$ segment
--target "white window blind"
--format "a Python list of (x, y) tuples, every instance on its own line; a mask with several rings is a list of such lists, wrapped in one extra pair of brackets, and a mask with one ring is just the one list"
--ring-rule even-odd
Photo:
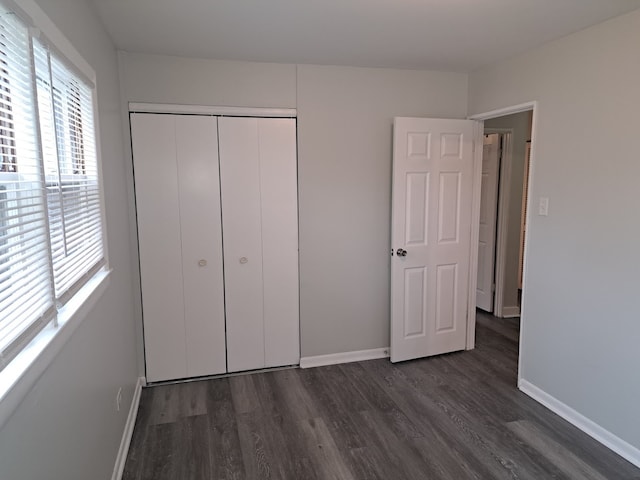
[(0, 0), (0, 371), (48, 323), (56, 319), (56, 307), (63, 304), (104, 264), (102, 216), (93, 114), (93, 90), (42, 43), (32, 37), (26, 25)]
[(53, 317), (53, 299), (50, 292), (51, 274), (46, 223), (46, 208), (43, 196), (43, 181), (37, 137), (37, 130), (32, 88), (29, 37), (27, 28), (19, 22), (15, 16), (2, 7), (0, 18), (0, 145), (2, 162), (0, 170), (0, 358), (3, 366), (13, 357), (21, 345), (47, 321)]
[(34, 39), (33, 44), (40, 123), (43, 151), (52, 257), (56, 298), (63, 301), (75, 292), (86, 275), (101, 265), (103, 260), (102, 221), (92, 102), (92, 90), (81, 81), (39, 42)]

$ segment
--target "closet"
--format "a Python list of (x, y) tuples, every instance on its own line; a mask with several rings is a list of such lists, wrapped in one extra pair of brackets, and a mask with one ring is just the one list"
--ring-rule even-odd
[(149, 383), (294, 364), (299, 364), (297, 182), (296, 157), (296, 121), (290, 118), (220, 117), (209, 115), (184, 115), (160, 113), (130, 113), (140, 265), (146, 372)]

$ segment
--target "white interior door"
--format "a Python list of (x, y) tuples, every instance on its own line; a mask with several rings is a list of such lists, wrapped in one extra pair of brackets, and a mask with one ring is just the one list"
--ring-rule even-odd
[(466, 345), (470, 274), (475, 125), (475, 121), (415, 118), (395, 118), (394, 123), (392, 222), (391, 298), (391, 361), (395, 362), (464, 349)]
[(131, 119), (139, 245), (147, 380), (151, 382), (221, 373), (226, 372), (223, 280), (222, 275), (222, 248), (216, 118), (159, 114), (132, 114)]
[(295, 119), (286, 119), (223, 117), (219, 121), (222, 202), (223, 216), (227, 334), (227, 359), (230, 372), (299, 363), (298, 274), (296, 139)]
[(500, 134), (490, 134), (484, 136), (482, 168), (480, 214), (479, 225), (478, 258), (476, 301), (477, 307), (488, 312), (493, 312), (494, 304), (495, 248), (497, 211), (498, 178), (500, 158)]

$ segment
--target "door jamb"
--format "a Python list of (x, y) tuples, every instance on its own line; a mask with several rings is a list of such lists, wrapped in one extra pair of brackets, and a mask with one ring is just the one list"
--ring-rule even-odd
[(508, 226), (509, 203), (511, 194), (510, 188), (512, 167), (513, 141), (513, 129), (505, 128), (485, 128), (484, 133), (497, 133), (501, 135), (503, 140), (499, 171), (499, 179), (497, 209), (497, 221), (495, 249), (495, 276), (494, 280), (495, 286), (493, 316), (502, 317), (504, 304), (504, 283), (506, 259), (506, 245)]
[(466, 342), (465, 349), (470, 350), (475, 347), (476, 303), (477, 278), (478, 256), (479, 229), (481, 188), (483, 144), (484, 126), (483, 121), (474, 121), (474, 144), (473, 161), (472, 194), (471, 229), (471, 236), (469, 262), (468, 297), (467, 304), (467, 323)]
[[(537, 134), (538, 128), (537, 124), (538, 120), (538, 101), (531, 101), (523, 103), (469, 116), (469, 119), (482, 122), (489, 119), (512, 114), (528, 111), (532, 111), (531, 142), (531, 150), (529, 164), (529, 175), (528, 188), (526, 194), (527, 213), (525, 220), (526, 229), (525, 234), (525, 245), (523, 257), (523, 293), (521, 303), (520, 320), (519, 351), (522, 352), (523, 340), (526, 322), (526, 309), (527, 291), (525, 287), (527, 279), (531, 229), (530, 228), (530, 220), (533, 197), (532, 193), (534, 185), (535, 177)], [(519, 387), (522, 379), (522, 359), (523, 355), (518, 355), (518, 385)], [(476, 256), (476, 264), (471, 266), (471, 273), (473, 277), (477, 279), (477, 253)], [(473, 314), (473, 322), (469, 317), (468, 329), (472, 323), (475, 331), (475, 314)], [(469, 348), (469, 335), (467, 335), (467, 349), (473, 348), (473, 342)], [(471, 341), (475, 341), (475, 332), (474, 333)], [(479, 179), (475, 179), (475, 183)]]

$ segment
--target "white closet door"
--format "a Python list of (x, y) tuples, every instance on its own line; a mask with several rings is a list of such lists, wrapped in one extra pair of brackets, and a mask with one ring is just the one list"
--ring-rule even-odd
[(162, 114), (133, 114), (131, 118), (140, 255), (147, 380), (152, 382), (226, 372), (225, 353), (224, 301), (222, 267), (222, 242), (220, 221), (219, 178), (216, 121), (214, 117), (199, 117)]
[(295, 119), (231, 118), (219, 119), (220, 154), (224, 243), (228, 370), (237, 371), (299, 363), (297, 186), (296, 161), (296, 138)]
[(131, 121), (138, 231), (143, 309), (146, 371), (147, 380), (151, 382), (186, 377), (186, 356), (181, 243), (178, 192), (175, 128), (174, 118), (168, 115), (132, 114)]
[(258, 120), (258, 128), (260, 155), (261, 200), (263, 256), (264, 327), (265, 367), (299, 364), (299, 350), (298, 249), (296, 143), (296, 124), (294, 119), (277, 119), (263, 118)]
[(178, 173), (180, 216), (182, 239), (182, 266), (187, 367), (187, 376), (192, 377), (222, 373), (226, 372), (224, 295), (220, 196), (217, 133), (217, 118), (202, 116), (174, 116), (176, 124), (176, 153), (178, 160)]
[(229, 372), (264, 368), (264, 338), (262, 272), (262, 242), (258, 124), (256, 118), (239, 118), (221, 117), (219, 121), (219, 141), (224, 240), (225, 284), (225, 297), (227, 328), (227, 363)]

